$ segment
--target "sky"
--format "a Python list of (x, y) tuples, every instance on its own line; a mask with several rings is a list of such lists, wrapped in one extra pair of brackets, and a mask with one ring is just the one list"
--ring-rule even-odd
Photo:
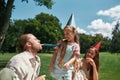
[(11, 19), (15, 20), (22, 19), (34, 18), (36, 15), (41, 13), (41, 12), (49, 14), (53, 14), (52, 15), (57, 17), (62, 25), (61, 27), (63, 28), (67, 23), (72, 13), (74, 14), (75, 23), (78, 31), (79, 33), (83, 33), (91, 35), (95, 35), (96, 33), (100, 33), (105, 37), (111, 37), (111, 33), (117, 21), (120, 20), (120, 0), (52, 0), (56, 3), (52, 6), (52, 9), (48, 9), (44, 6), (37, 6), (35, 2), (32, 1), (34, 0), (29, 0), (29, 2), (28, 3), (24, 2), (21, 2), (21, 0), (15, 0), (14, 6), (15, 4), (15, 9), (13, 10)]

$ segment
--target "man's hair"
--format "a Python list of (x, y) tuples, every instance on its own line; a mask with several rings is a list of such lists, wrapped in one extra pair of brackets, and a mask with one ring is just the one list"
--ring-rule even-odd
[(30, 35), (33, 35), (29, 33), (30, 34), (25, 34), (21, 35), (18, 39), (17, 48), (18, 52), (21, 52), (25, 50), (25, 46), (26, 42), (30, 39)]

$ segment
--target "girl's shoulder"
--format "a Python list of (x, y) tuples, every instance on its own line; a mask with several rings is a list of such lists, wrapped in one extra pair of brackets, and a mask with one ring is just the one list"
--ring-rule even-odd
[(68, 45), (79, 46), (79, 44), (75, 42), (68, 42)]

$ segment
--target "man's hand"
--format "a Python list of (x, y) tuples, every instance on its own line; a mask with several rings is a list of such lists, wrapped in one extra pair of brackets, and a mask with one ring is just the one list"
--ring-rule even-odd
[(45, 80), (46, 75), (43, 75), (38, 77), (37, 76), (36, 80)]

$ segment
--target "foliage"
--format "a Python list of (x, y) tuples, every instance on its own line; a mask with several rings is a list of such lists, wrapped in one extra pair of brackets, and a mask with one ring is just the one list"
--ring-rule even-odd
[(119, 28), (120, 24), (118, 21), (117, 24), (116, 23), (114, 30), (113, 28), (112, 36), (113, 34), (112, 38), (110, 52), (113, 53), (119, 53), (120, 51), (120, 44), (119, 46), (120, 42), (120, 32)]
[(35, 1), (37, 5), (41, 6), (44, 5), (48, 8), (51, 9), (53, 4), (55, 3), (51, 0), (33, 0)]
[[(34, 34), (37, 38), (41, 40), (41, 43), (55, 43), (59, 40), (58, 39), (62, 38), (62, 32), (61, 25), (57, 17), (55, 17), (55, 16), (43, 13), (37, 15), (36, 16), (34, 19), (22, 20), (16, 20), (13, 22), (11, 22), (11, 24), (7, 33), (5, 41), (3, 45), (2, 50), (2, 51), (6, 52), (5, 51), (10, 52), (14, 52), (16, 51), (16, 47), (15, 49), (16, 45), (17, 39), (20, 35), (27, 33), (31, 33)], [(49, 47), (47, 48), (43, 48), (42, 52), (43, 51), (45, 50), (50, 51), (50, 49), (54, 49)]]
[[(7, 32), (9, 27), (11, 14), (12, 14), (12, 10), (14, 9), (14, 5), (13, 5), (15, 0), (0, 0), (0, 50), (1, 48), (3, 43)], [(49, 9), (51, 9), (53, 4), (55, 3), (51, 0), (32, 0), (36, 2), (36, 5), (40, 6), (44, 5), (45, 6)], [(28, 3), (29, 0), (21, 0), (22, 2), (25, 1)]]
[(47, 43), (45, 42), (50, 43), (56, 43), (58, 39), (62, 38), (62, 34), (61, 23), (60, 23), (58, 18), (52, 15), (42, 13), (40, 14), (35, 17), (37, 21), (38, 20), (40, 23), (41, 29), (42, 30), (38, 32), (41, 32), (39, 34), (41, 38), (41, 40), (43, 43)]
[(89, 35), (85, 34), (79, 34), (80, 40), (80, 44), (81, 48), (80, 46), (81, 50), (81, 53), (85, 53), (86, 51), (86, 49), (88, 49), (92, 46), (99, 41), (102, 41), (102, 44), (100, 48), (100, 51), (109, 51), (110, 39), (106, 38), (108, 37), (104, 38), (101, 34), (97, 34), (94, 36)]

